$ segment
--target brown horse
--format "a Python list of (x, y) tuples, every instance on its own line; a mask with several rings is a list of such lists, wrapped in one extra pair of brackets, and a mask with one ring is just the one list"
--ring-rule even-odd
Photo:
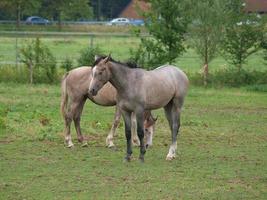
[[(87, 146), (87, 142), (84, 138), (81, 132), (80, 123), (81, 116), (84, 105), (87, 99), (89, 99), (93, 102), (99, 105), (106, 106), (115, 106), (117, 102), (116, 101), (117, 92), (115, 88), (108, 82), (99, 92), (97, 96), (92, 96), (88, 94), (88, 86), (92, 78), (92, 67), (83, 66), (72, 70), (67, 73), (63, 78), (61, 86), (62, 90), (61, 106), (61, 110), (65, 123), (65, 140), (67, 147), (72, 147), (73, 145), (71, 138), (70, 128), (72, 120), (74, 121), (76, 131), (78, 137), (78, 141), (82, 143), (82, 146)], [(152, 143), (152, 139), (154, 128), (155, 120), (149, 111), (144, 114), (145, 119), (144, 123), (144, 127), (146, 134), (147, 141), (146, 145), (151, 147)], [(106, 139), (106, 144), (109, 148), (114, 146), (113, 139), (116, 130), (118, 126), (120, 121), (121, 115), (120, 109), (116, 105), (116, 110), (112, 127)], [(134, 114), (132, 116), (132, 124), (133, 144), (140, 145), (139, 140), (136, 133), (136, 118)]]

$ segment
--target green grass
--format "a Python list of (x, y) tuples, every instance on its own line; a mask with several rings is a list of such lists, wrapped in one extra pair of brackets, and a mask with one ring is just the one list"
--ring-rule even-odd
[[(0, 24), (0, 30), (3, 31), (30, 31), (59, 32), (84, 32), (89, 33), (87, 32), (104, 33), (108, 32), (113, 33), (119, 33), (117, 32), (124, 33), (131, 33), (134, 27), (130, 26), (116, 26), (96, 25), (76, 24), (63, 24), (60, 31), (58, 24), (48, 25), (29, 25), (21, 24), (20, 28), (18, 30), (15, 25), (16, 24)], [(145, 31), (143, 27), (139, 27), (143, 32)]]
[[(114, 108), (100, 107), (88, 102), (85, 107), (82, 122), (82, 130), (85, 136), (89, 138), (89, 148), (83, 148), (75, 141), (75, 146), (72, 150), (65, 148), (63, 142), (63, 123), (59, 112), (60, 90), (59, 86), (43, 85), (32, 86), (0, 83), (0, 113), (6, 126), (0, 127), (0, 199), (136, 199), (267, 199), (267, 136), (267, 93), (261, 92), (252, 92), (245, 89), (207, 89), (191, 87), (185, 103), (182, 115), (182, 124), (178, 144), (178, 155), (176, 159), (170, 162), (164, 161), (170, 141), (170, 133), (162, 109), (154, 112), (158, 117), (153, 147), (147, 151), (144, 165), (137, 160), (138, 154), (138, 148), (134, 148), (134, 160), (129, 163), (123, 163), (126, 144), (123, 133), (124, 129), (122, 125), (118, 128), (118, 136), (114, 139), (118, 149), (112, 150), (105, 147), (105, 138), (109, 130), (113, 118)], [(72, 128), (72, 138), (76, 139), (76, 134)], [(49, 123), (44, 125), (43, 120)]]

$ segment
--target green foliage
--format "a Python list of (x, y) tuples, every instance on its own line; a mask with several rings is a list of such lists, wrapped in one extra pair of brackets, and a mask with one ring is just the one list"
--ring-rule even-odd
[(73, 0), (69, 2), (69, 4), (64, 7), (62, 13), (62, 19), (67, 20), (71, 20), (92, 19), (93, 17), (93, 12), (92, 7), (89, 6), (89, 0)]
[(265, 61), (267, 65), (267, 35), (265, 31), (265, 34), (263, 38), (263, 40), (262, 40), (260, 45), (263, 50), (263, 58)]
[(22, 48), (21, 48), (20, 52), (20, 56), (21, 60), (28, 68), (30, 72), (30, 83), (34, 83), (33, 82), (36, 77), (38, 81), (39, 80), (45, 78), (44, 82), (54, 82), (55, 79), (57, 75), (56, 68), (56, 60), (55, 58), (48, 47), (42, 44), (40, 39), (36, 38), (35, 40), (31, 41)]
[(67, 72), (71, 70), (73, 66), (73, 62), (71, 58), (70, 57), (66, 57), (62, 64), (61, 65), (62, 68)]
[(102, 54), (102, 50), (97, 46), (95, 47), (87, 47), (81, 50), (80, 53), (80, 57), (78, 58), (78, 62), (79, 66), (92, 66), (95, 60), (95, 55), (100, 55)]
[(259, 50), (262, 37), (262, 27), (260, 27), (256, 25), (246, 24), (241, 24), (243, 25), (236, 26), (230, 27), (232, 28), (227, 28), (223, 42), (223, 47), (222, 51), (224, 56), (229, 62), (229, 63), (234, 64), (239, 70), (246, 61), (248, 57)]
[(217, 55), (219, 48), (218, 48), (222, 38), (222, 28), (225, 22), (224, 18), (223, 1), (221, 0), (204, 0), (200, 1), (196, 0), (198, 1), (193, 1), (194, 6), (192, 9), (192, 23), (189, 30), (190, 35), (189, 40), (190, 46), (194, 48), (196, 52), (199, 56), (203, 64), (207, 64)]
[(187, 0), (176, 1), (178, 0), (150, 0), (151, 7), (150, 11), (144, 13), (146, 20), (145, 26), (147, 30), (151, 37), (141, 38), (142, 47), (148, 52), (147, 60), (149, 66), (157, 67), (158, 66), (165, 63), (173, 63), (175, 59), (179, 56), (185, 51), (184, 44), (185, 38), (185, 34), (187, 30), (187, 26), (189, 22), (188, 18), (185, 13), (186, 5)]
[(0, 130), (1, 132), (6, 129), (6, 119), (8, 112), (8, 110), (5, 106), (1, 105), (0, 106)]
[(154, 67), (155, 66), (150, 66), (149, 63), (149, 55), (146, 50), (142, 45), (139, 45), (137, 49), (130, 48), (130, 52), (129, 50), (130, 57), (129, 60), (134, 62), (138, 64), (137, 65), (143, 68), (148, 69), (153, 69)]
[(267, 84), (254, 84), (256, 85), (251, 85), (244, 87), (247, 91), (252, 91), (263, 92), (267, 93)]
[(93, 17), (93, 13), (92, 9), (89, 5), (89, 1), (87, 0), (43, 0), (42, 5), (43, 8), (42, 13), (45, 16), (56, 19), (57, 20), (60, 27), (61, 29), (61, 21), (65, 19), (66, 20), (90, 19)]
[(23, 66), (19, 66), (19, 68), (17, 68), (14, 66), (7, 65), (3, 65), (1, 66), (0, 67), (0, 81), (3, 82), (10, 82), (21, 83), (25, 83), (29, 82), (28, 73), (29, 75), (29, 70)]
[(228, 17), (228, 23), (225, 29), (224, 38), (222, 44), (222, 52), (224, 56), (229, 63), (233, 64), (240, 70), (242, 66), (246, 61), (248, 57), (259, 50), (263, 35), (264, 31), (264, 24), (259, 16), (255, 14), (248, 14), (244, 12), (244, 6), (243, 1), (239, 0), (229, 1), (226, 5), (225, 10), (229, 9), (226, 14)]
[[(228, 86), (229, 87), (237, 87), (249, 85), (252, 85), (267, 84), (267, 71), (263, 72), (257, 71), (252, 71), (242, 70), (244, 69), (239, 70), (235, 68), (228, 68), (230, 69), (222, 70), (218, 70), (210, 74), (208, 78), (208, 84), (214, 87)], [(191, 84), (196, 85), (203, 85), (202, 81), (202, 77), (200, 73), (196, 73), (194, 74), (190, 74), (190, 80)]]
[(19, 26), (20, 21), (20, 17), (21, 18), (24, 16), (28, 16), (33, 14), (37, 12), (41, 5), (41, 1), (39, 0), (1, 0), (0, 5), (0, 10), (2, 9), (6, 11), (8, 13), (9, 19), (16, 19)]

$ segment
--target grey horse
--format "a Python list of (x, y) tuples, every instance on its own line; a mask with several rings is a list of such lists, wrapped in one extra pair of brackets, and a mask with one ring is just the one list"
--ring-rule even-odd
[(115, 61), (109, 57), (107, 57), (98, 61), (93, 68), (93, 77), (89, 86), (89, 93), (93, 95), (97, 95), (99, 90), (109, 81), (117, 90), (117, 104), (122, 112), (125, 125), (125, 133), (127, 141), (127, 148), (126, 161), (130, 161), (132, 152), (131, 141), (131, 114), (132, 112), (136, 113), (137, 121), (137, 131), (140, 142), (140, 154), (139, 159), (144, 162), (144, 156), (146, 149), (144, 142), (143, 113), (146, 110), (152, 110), (164, 107), (166, 117), (169, 123), (172, 135), (172, 140), (166, 160), (171, 160), (175, 158), (177, 146), (177, 137), (180, 125), (180, 114), (188, 88), (189, 82), (185, 73), (176, 67), (171, 65), (165, 65), (150, 71), (138, 68), (136, 69), (126, 68), (124, 64)]
[[(117, 93), (116, 89), (108, 82), (99, 92), (97, 96), (92, 96), (88, 94), (88, 86), (92, 78), (92, 67), (84, 66), (72, 70), (65, 74), (62, 80), (61, 87), (61, 110), (65, 123), (65, 141), (67, 147), (73, 147), (73, 143), (71, 137), (70, 129), (72, 120), (74, 121), (75, 127), (77, 133), (78, 141), (82, 143), (82, 146), (87, 146), (87, 142), (84, 138), (81, 132), (80, 123), (81, 116), (84, 105), (87, 99), (89, 99), (93, 102), (99, 105), (106, 106), (115, 106)], [(152, 139), (156, 120), (149, 111), (144, 114), (145, 118), (144, 127), (147, 140), (146, 146), (152, 146)], [(113, 123), (110, 131), (106, 139), (106, 144), (109, 148), (114, 146), (113, 139), (116, 130), (119, 124), (121, 116), (121, 112), (116, 105), (116, 109)], [(133, 113), (132, 120), (132, 128), (133, 138), (132, 142), (136, 145), (140, 145), (139, 140), (136, 133), (136, 118)]]

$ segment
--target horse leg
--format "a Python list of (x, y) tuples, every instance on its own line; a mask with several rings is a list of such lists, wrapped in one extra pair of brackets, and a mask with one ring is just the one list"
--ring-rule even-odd
[(114, 119), (112, 127), (106, 139), (106, 146), (110, 148), (115, 146), (113, 142), (113, 138), (115, 134), (115, 132), (120, 122), (121, 115), (120, 108), (119, 110), (118, 106), (116, 106), (115, 111)]
[(131, 159), (132, 151), (131, 134), (131, 113), (126, 111), (122, 111), (122, 115), (124, 120), (125, 128), (125, 134), (127, 141), (127, 153), (125, 159), (126, 161), (130, 161)]
[(73, 104), (72, 108), (73, 118), (74, 122), (77, 135), (78, 141), (83, 144), (82, 145), (83, 147), (88, 146), (88, 144), (86, 140), (84, 140), (84, 138), (81, 132), (80, 123), (81, 116), (82, 112), (86, 99), (87, 98), (84, 98), (74, 103)]
[(136, 128), (137, 128), (136, 115), (134, 112), (132, 112), (131, 117), (131, 128), (132, 140), (132, 144), (135, 146), (140, 146), (140, 142), (138, 138)]
[(152, 146), (153, 142), (153, 135), (154, 131), (154, 127), (153, 125), (149, 127), (145, 127), (145, 131), (146, 145), (145, 144), (146, 148), (147, 148)]
[(172, 134), (172, 143), (170, 146), (169, 151), (167, 155), (166, 160), (170, 160), (174, 159), (176, 155), (177, 143), (177, 137), (180, 126), (180, 113), (181, 107), (174, 103), (176, 102), (172, 101), (163, 109), (165, 109), (165, 113), (169, 123)]
[(137, 129), (138, 137), (140, 141), (140, 154), (139, 158), (141, 162), (144, 162), (144, 156), (146, 152), (146, 149), (144, 143), (144, 118), (143, 111), (139, 112), (136, 112), (137, 125)]
[(65, 130), (64, 129), (65, 137), (65, 142), (67, 147), (70, 148), (74, 146), (74, 145), (71, 139), (71, 134), (70, 130), (72, 119), (72, 114), (70, 110), (68, 109), (66, 113), (64, 114)]

